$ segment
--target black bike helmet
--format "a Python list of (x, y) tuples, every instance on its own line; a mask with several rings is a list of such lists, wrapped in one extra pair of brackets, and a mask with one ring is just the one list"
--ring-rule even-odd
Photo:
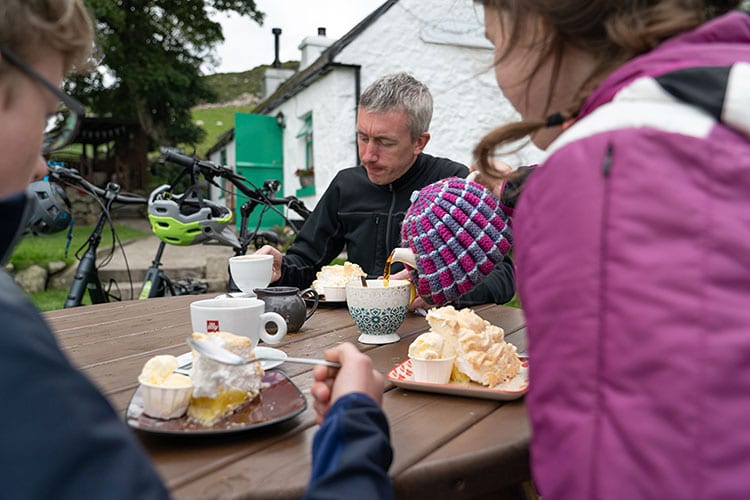
[(69, 200), (62, 187), (57, 184), (45, 180), (43, 181), (35, 181), (29, 185), (28, 191), (32, 196), (34, 207), (33, 211), (28, 223), (29, 227), (34, 233), (43, 234), (49, 234), (65, 230), (70, 225), (72, 218), (70, 211), (71, 205)]
[(208, 240), (215, 240), (222, 244), (238, 248), (239, 241), (229, 225), (232, 218), (232, 212), (226, 207), (202, 198), (197, 188), (191, 188), (182, 195), (176, 195), (171, 193), (169, 185), (162, 185), (154, 190), (149, 197), (148, 210), (148, 217), (151, 224), (153, 233), (166, 243), (179, 246), (198, 244)]

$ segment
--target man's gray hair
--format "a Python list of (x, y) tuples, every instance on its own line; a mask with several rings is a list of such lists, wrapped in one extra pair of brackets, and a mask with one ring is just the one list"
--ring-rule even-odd
[(412, 140), (416, 140), (420, 135), (428, 131), (432, 116), (433, 102), (430, 91), (423, 83), (406, 73), (399, 73), (384, 76), (372, 83), (361, 95), (359, 106), (369, 112), (381, 113), (391, 111), (403, 111), (407, 113)]

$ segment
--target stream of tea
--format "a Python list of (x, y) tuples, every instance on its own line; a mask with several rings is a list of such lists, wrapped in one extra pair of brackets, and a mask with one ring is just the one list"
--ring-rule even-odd
[(383, 275), (384, 277), (383, 282), (384, 280), (383, 286), (388, 288), (390, 280), (392, 260), (395, 253), (395, 248), (390, 254), (386, 260)]

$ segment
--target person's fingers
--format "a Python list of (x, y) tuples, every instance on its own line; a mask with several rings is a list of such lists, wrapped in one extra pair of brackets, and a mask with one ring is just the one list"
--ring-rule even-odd
[(281, 267), (283, 258), (283, 254), (278, 250), (274, 247), (269, 245), (263, 245), (260, 249), (256, 250), (255, 254), (266, 255), (273, 255), (272, 273), (272, 277), (271, 281), (274, 282), (281, 278)]
[(391, 275), (390, 279), (397, 280), (408, 280), (410, 279), (410, 275), (408, 269), (404, 269), (400, 271)]
[(315, 365), (313, 369), (313, 375), (315, 381), (322, 381), (330, 377), (329, 367), (322, 365)]
[(315, 420), (317, 424), (321, 424), (326, 415), (330, 407), (329, 405), (314, 400), (313, 404), (313, 408), (316, 414)]
[(420, 297), (416, 297), (409, 306), (409, 310), (411, 311), (415, 311), (417, 309), (422, 309), (426, 310), (432, 307), (425, 300)]
[(372, 372), (372, 390), (370, 394), (376, 402), (378, 406), (382, 406), (382, 400), (385, 382), (385, 379), (381, 373), (373, 369)]
[(316, 382), (311, 385), (311, 394), (315, 400), (323, 402), (327, 402), (330, 398), (331, 390), (331, 385), (324, 382)]

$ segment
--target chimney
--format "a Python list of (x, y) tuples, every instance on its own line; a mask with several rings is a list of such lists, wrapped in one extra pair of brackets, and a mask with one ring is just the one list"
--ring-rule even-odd
[(265, 99), (274, 93), (278, 88), (285, 81), (294, 74), (294, 70), (282, 68), (279, 55), (280, 51), (280, 36), (282, 32), (281, 28), (272, 28), (272, 33), (275, 40), (275, 53), (274, 60), (271, 67), (267, 68), (264, 74), (262, 83), (263, 89), (262, 99)]
[(279, 58), (280, 46), (280, 36), (282, 32), (281, 28), (272, 28), (272, 32), (274, 36), (275, 42), (275, 56), (272, 65), (273, 68), (281, 68), (281, 63)]
[(301, 51), (301, 58), (299, 70), (301, 71), (314, 62), (322, 53), (326, 49), (335, 42), (326, 36), (326, 27), (319, 27), (317, 35), (305, 37), (298, 47)]

